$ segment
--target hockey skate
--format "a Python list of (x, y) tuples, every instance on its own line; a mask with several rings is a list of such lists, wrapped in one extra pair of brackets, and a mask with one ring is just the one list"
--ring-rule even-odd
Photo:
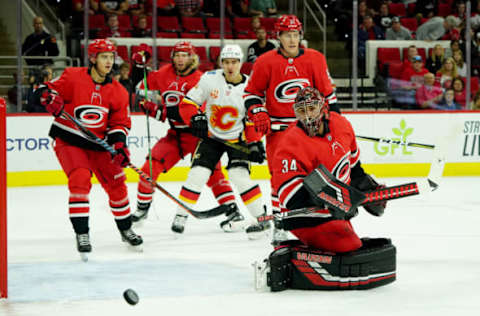
[(131, 228), (130, 229), (122, 230), (120, 232), (122, 239), (122, 241), (128, 243), (129, 247), (134, 250), (139, 252), (143, 251), (142, 244), (143, 244), (143, 240), (141, 236), (136, 234)]
[(243, 230), (245, 226), (245, 219), (242, 214), (238, 211), (238, 207), (234, 204), (233, 203), (232, 210), (232, 211), (227, 214), (227, 218), (223, 221), (220, 223), (220, 227), (226, 232), (237, 232)]
[(137, 203), (137, 210), (132, 214), (131, 219), (134, 224), (135, 222), (135, 226), (141, 226), (138, 224), (143, 224), (143, 223), (147, 218), (149, 209), (151, 205), (151, 203), (139, 203), (141, 202)]
[(76, 234), (76, 237), (77, 249), (80, 255), (82, 261), (87, 262), (88, 258), (87, 254), (91, 252), (92, 248), (90, 242), (89, 233), (84, 233), (86, 234)]
[(176, 214), (173, 221), (171, 228), (171, 229), (174, 233), (181, 234), (184, 232), (184, 227), (188, 217), (189, 216)]
[(252, 240), (258, 239), (263, 237), (264, 236), (268, 236), (271, 229), (271, 225), (270, 222), (261, 222), (253, 224), (246, 228), (246, 232), (249, 239)]

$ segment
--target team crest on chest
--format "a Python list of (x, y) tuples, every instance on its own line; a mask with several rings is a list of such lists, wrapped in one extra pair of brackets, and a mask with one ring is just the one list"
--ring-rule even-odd
[(230, 106), (224, 106), (212, 105), (211, 108), (210, 123), (213, 128), (218, 128), (226, 131), (230, 129), (235, 125), (236, 121), (239, 116), (238, 109), (234, 107)]

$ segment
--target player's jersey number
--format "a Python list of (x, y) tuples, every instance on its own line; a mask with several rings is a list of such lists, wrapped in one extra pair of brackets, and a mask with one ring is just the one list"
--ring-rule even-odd
[(290, 160), (290, 161), (287, 159), (283, 159), (282, 162), (282, 173), (287, 173), (293, 171), (297, 171), (297, 164), (295, 159)]

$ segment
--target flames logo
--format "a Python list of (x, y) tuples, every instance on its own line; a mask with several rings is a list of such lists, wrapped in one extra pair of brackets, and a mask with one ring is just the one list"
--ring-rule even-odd
[(183, 98), (184, 97), (184, 93), (174, 90), (167, 90), (162, 93), (162, 95), (163, 99), (166, 106), (177, 106)]
[(290, 103), (294, 101), (297, 95), (298, 91), (310, 85), (309, 79), (296, 78), (296, 79), (287, 80), (279, 84), (275, 89), (274, 94), (277, 101), (281, 103)]
[(98, 106), (92, 105), (83, 105), (75, 108), (74, 116), (80, 120), (86, 127), (91, 128), (95, 128), (102, 127), (105, 123), (108, 112), (106, 108)]
[(235, 125), (236, 121), (239, 116), (238, 109), (234, 107), (230, 106), (224, 106), (212, 105), (211, 110), (210, 123), (213, 128), (218, 128), (225, 131), (231, 129)]

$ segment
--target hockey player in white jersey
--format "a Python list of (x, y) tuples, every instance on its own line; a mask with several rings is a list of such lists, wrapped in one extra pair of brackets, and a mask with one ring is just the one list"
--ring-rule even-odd
[[(196, 86), (189, 91), (179, 108), (184, 122), (190, 122), (192, 133), (201, 139), (196, 151), (193, 156), (192, 166), (186, 182), (182, 187), (179, 198), (187, 203), (193, 204), (197, 202), (200, 193), (222, 155), (226, 152), (229, 160), (227, 167), (230, 181), (236, 186), (244, 203), (254, 218), (265, 215), (265, 207), (262, 201), (260, 187), (250, 179), (250, 161), (263, 163), (265, 153), (260, 134), (255, 131), (253, 125), (246, 122), (243, 101), (244, 90), (249, 77), (240, 73), (243, 56), (241, 48), (237, 45), (226, 45), (222, 50), (220, 56), (221, 69), (204, 73)], [(219, 224), (225, 232), (243, 230), (247, 224), (240, 212), (236, 211), (226, 215), (227, 219)], [(183, 233), (187, 215), (183, 209), (179, 208), (172, 224), (172, 230), (177, 233)], [(268, 230), (269, 226), (254, 222), (246, 230), (250, 239), (257, 238), (263, 232)], [(230, 142), (242, 145), (249, 149), (249, 154), (225, 145), (221, 142)], [(200, 106), (205, 103), (205, 112), (200, 111)], [(196, 110), (194, 115), (192, 109)]]

